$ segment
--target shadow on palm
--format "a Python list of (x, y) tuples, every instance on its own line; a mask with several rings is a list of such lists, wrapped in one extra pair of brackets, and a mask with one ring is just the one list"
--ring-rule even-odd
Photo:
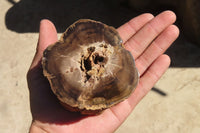
[(30, 93), (30, 103), (32, 115), (33, 118), (42, 122), (61, 124), (68, 124), (73, 123), (85, 118), (90, 117), (88, 116), (84, 116), (79, 113), (74, 112), (70, 112), (66, 110), (60, 105), (58, 100), (51, 90), (48, 80), (43, 76), (42, 67), (39, 63), (37, 66), (32, 69), (28, 72), (27, 77), (28, 85)]

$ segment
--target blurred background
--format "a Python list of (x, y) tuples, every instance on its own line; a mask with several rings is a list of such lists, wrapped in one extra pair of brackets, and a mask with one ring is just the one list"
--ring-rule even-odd
[(200, 0), (167, 0), (163, 1), (157, 0), (0, 0), (0, 46), (0, 80), (1, 84), (0, 89), (0, 133), (23, 133), (28, 132), (29, 126), (31, 122), (31, 116), (29, 104), (29, 94), (26, 81), (26, 73), (33, 58), (38, 38), (38, 33), (40, 20), (45, 18), (51, 20), (55, 25), (60, 36), (70, 24), (79, 19), (84, 18), (94, 19), (115, 27), (116, 28), (128, 21), (132, 18), (146, 12), (156, 15), (165, 10), (173, 10), (177, 15), (177, 20), (175, 24), (180, 28), (180, 36), (166, 52), (170, 56), (172, 60), (171, 66), (168, 70), (146, 97), (141, 101), (130, 116), (116, 132), (119, 133), (125, 132), (130, 133), (134, 132), (141, 133), (155, 133), (159, 132), (166, 133), (200, 133), (200, 14)]

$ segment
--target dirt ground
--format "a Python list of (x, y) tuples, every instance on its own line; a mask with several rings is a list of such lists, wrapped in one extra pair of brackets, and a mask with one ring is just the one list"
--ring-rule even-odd
[[(27, 133), (31, 122), (31, 115), (29, 101), (29, 93), (26, 80), (26, 74), (34, 54), (38, 38), (38, 30), (39, 20), (45, 17), (50, 19), (54, 22), (58, 29), (58, 33), (64, 31), (66, 27), (76, 19), (81, 17), (85, 17), (92, 12), (88, 12), (83, 15), (73, 15), (68, 12), (57, 14), (53, 17), (49, 16), (50, 12), (51, 6), (45, 8), (40, 8), (40, 6), (45, 3), (34, 4), (39, 2), (31, 3), (32, 0), (0, 0), (0, 49), (0, 84), (1, 82), (0, 91), (0, 133)], [(117, 133), (167, 133), (200, 133), (200, 47), (199, 47), (186, 41), (182, 34), (179, 38), (167, 52), (173, 60), (171, 66), (168, 70), (155, 86), (142, 101), (141, 101), (128, 118), (116, 132)], [(132, 17), (136, 16), (136, 12), (131, 14), (127, 9), (121, 9), (126, 13), (125, 18), (120, 17), (119, 22), (114, 22), (118, 19), (113, 17), (113, 20), (108, 19), (109, 15), (105, 16), (106, 12), (97, 11), (101, 13), (99, 20), (102, 16), (106, 17), (105, 22), (109, 24), (112, 24), (117, 27)], [(69, 15), (60, 22), (55, 19), (56, 17), (63, 17), (63, 13)], [(89, 18), (98, 18), (95, 14)], [(61, 12), (59, 9), (54, 12)], [(68, 20), (67, 18), (71, 17), (72, 19)], [(73, 6), (77, 6), (75, 2)], [(99, 4), (97, 6), (105, 6)], [(77, 12), (81, 12), (78, 9)]]

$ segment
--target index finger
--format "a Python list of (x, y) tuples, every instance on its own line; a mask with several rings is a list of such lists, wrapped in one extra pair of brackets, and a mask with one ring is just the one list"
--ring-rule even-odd
[(129, 38), (130, 38), (141, 28), (148, 22), (155, 17), (153, 15), (149, 13), (145, 13), (145, 14), (140, 15), (132, 19), (128, 22), (118, 28), (117, 30), (119, 33), (123, 41), (124, 44)]

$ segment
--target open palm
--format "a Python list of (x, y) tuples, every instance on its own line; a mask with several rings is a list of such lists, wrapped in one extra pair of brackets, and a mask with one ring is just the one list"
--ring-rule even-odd
[(128, 22), (117, 29), (121, 37), (124, 42), (125, 48), (130, 51), (135, 59), (136, 65), (140, 74), (140, 80), (138, 85), (136, 89), (130, 97), (124, 101), (109, 109), (105, 110), (102, 114), (95, 116), (84, 116), (77, 113), (70, 112), (64, 109), (59, 103), (57, 99), (54, 95), (51, 90), (47, 79), (43, 76), (41, 64), (42, 53), (47, 46), (56, 42), (57, 40), (57, 33), (55, 28), (53, 24), (48, 20), (42, 20), (40, 26), (40, 30), (39, 39), (35, 56), (32, 63), (27, 75), (28, 86), (30, 93), (30, 101), (31, 109), (33, 120), (30, 130), (31, 133), (38, 133), (42, 132), (55, 133), (84, 132), (91, 133), (89, 132), (102, 133), (107, 133), (114, 132), (123, 122), (128, 116), (137, 104), (148, 92), (163, 74), (169, 66), (170, 62), (170, 58), (166, 55), (163, 54), (165, 51), (173, 42), (178, 36), (179, 32), (178, 28), (172, 24), (175, 22), (176, 18), (175, 14), (170, 11), (165, 11), (155, 17), (152, 15), (146, 13), (134, 18)]

